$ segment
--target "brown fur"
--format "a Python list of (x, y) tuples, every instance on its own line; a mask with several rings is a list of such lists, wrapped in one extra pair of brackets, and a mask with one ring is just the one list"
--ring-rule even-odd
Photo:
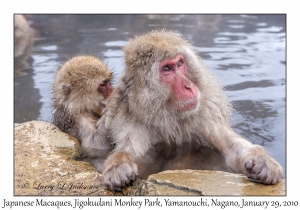
[[(98, 157), (106, 157), (110, 149), (110, 144), (106, 142), (100, 142), (97, 136), (97, 122), (102, 114), (102, 110), (105, 106), (107, 100), (98, 90), (99, 85), (110, 81), (112, 77), (112, 73), (102, 61), (95, 57), (82, 55), (83, 56), (76, 56), (64, 63), (57, 72), (53, 87), (53, 105), (55, 109), (53, 123), (63, 131), (76, 138), (80, 141), (82, 145), (83, 157), (88, 159)], [(93, 140), (96, 136), (97, 141)], [(98, 170), (102, 169), (99, 165)], [(99, 161), (97, 161), (98, 166)]]
[[(101, 120), (106, 122), (104, 128), (116, 146), (113, 152), (105, 162), (103, 172), (106, 185), (111, 189), (118, 190), (138, 176), (145, 178), (151, 173), (155, 173), (167, 169), (180, 169), (187, 168), (200, 169), (233, 170), (234, 172), (246, 174), (251, 180), (268, 184), (275, 184), (281, 179), (283, 174), (281, 166), (272, 158), (268, 156), (261, 146), (252, 144), (234, 132), (229, 125), (231, 106), (224, 92), (214, 77), (203, 65), (189, 43), (172, 32), (166, 31), (153, 31), (153, 32), (135, 37), (124, 48), (126, 67), (125, 71), (120, 80), (120, 84), (109, 100), (106, 112)], [(187, 63), (188, 71), (187, 77), (198, 87), (201, 95), (199, 109), (186, 112), (180, 112), (169, 108), (173, 100), (169, 87), (160, 81), (158, 68), (160, 61), (173, 57), (178, 54), (182, 54)], [(220, 162), (220, 167), (211, 167), (210, 163), (215, 163)], [(222, 161), (222, 157), (224, 157), (225, 167)]]

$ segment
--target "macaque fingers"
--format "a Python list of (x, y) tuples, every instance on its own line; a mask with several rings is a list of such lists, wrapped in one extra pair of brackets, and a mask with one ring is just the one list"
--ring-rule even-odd
[[(138, 170), (137, 166), (131, 159), (130, 155), (126, 153), (114, 153), (113, 156), (108, 157), (108, 158), (105, 162), (105, 168), (103, 172), (104, 176), (104, 182), (105, 184), (110, 190), (119, 191), (121, 190), (121, 188), (129, 184), (133, 181), (135, 181), (138, 175)], [(107, 164), (109, 165), (107, 168)], [(112, 163), (114, 164), (109, 164)]]
[(272, 158), (266, 155), (261, 155), (250, 159), (245, 162), (246, 173), (249, 179), (250, 179), (255, 182), (259, 182), (265, 184), (275, 184), (281, 180), (283, 176), (283, 171), (281, 166)]

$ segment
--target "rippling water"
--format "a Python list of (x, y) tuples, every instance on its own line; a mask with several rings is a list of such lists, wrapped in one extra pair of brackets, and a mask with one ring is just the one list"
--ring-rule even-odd
[[(216, 75), (226, 91), (229, 98), (234, 105), (235, 111), (232, 117), (232, 125), (235, 130), (252, 142), (265, 146), (270, 154), (285, 167), (286, 155), (286, 69), (286, 15), (33, 15), (28, 17), (33, 33), (26, 38), (15, 52), (20, 52), (15, 59), (15, 93), (14, 97), (15, 111), (14, 122), (23, 122), (33, 120), (51, 121), (52, 114), (51, 103), (51, 85), (54, 79), (54, 74), (63, 62), (74, 55), (81, 54), (90, 54), (103, 58), (118, 77), (124, 68), (123, 54), (121, 48), (127, 40), (137, 34), (149, 31), (158, 28), (165, 28), (175, 30), (190, 41), (203, 59), (204, 64)], [(114, 81), (117, 85), (118, 78)]]

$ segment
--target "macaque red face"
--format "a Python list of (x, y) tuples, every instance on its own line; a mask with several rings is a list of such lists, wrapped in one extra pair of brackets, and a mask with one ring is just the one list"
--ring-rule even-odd
[(103, 95), (106, 100), (110, 95), (112, 93), (113, 89), (111, 85), (109, 80), (107, 81), (105, 81), (101, 83), (98, 87), (98, 91)]
[(160, 62), (159, 66), (160, 76), (160, 81), (168, 85), (171, 89), (174, 101), (174, 105), (177, 110), (188, 111), (196, 109), (199, 105), (199, 101), (200, 93), (198, 89), (194, 83), (188, 78), (188, 68), (185, 61), (184, 57), (180, 54), (170, 59), (166, 59)]

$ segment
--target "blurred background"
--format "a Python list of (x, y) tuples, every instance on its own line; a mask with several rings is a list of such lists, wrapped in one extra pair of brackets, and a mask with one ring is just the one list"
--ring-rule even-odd
[(14, 15), (14, 123), (20, 123), (33, 120), (39, 120), (51, 122), (53, 111), (51, 105), (51, 87), (57, 70), (63, 62), (75, 55), (82, 54), (89, 54), (103, 59), (114, 72), (116, 77), (114, 81), (115, 87), (118, 83), (118, 79), (124, 68), (124, 62), (122, 48), (128, 39), (138, 34), (161, 28), (175, 30), (183, 37), (190, 41), (203, 60), (204, 65), (213, 72), (223, 86), (230, 100), (234, 104), (235, 111), (232, 116), (232, 126), (234, 130), (252, 142), (266, 147), (270, 155), (276, 159), (285, 169), (286, 161), (286, 15), (190, 15), (119, 15), (115, 14), (103, 15), (27, 15)]

